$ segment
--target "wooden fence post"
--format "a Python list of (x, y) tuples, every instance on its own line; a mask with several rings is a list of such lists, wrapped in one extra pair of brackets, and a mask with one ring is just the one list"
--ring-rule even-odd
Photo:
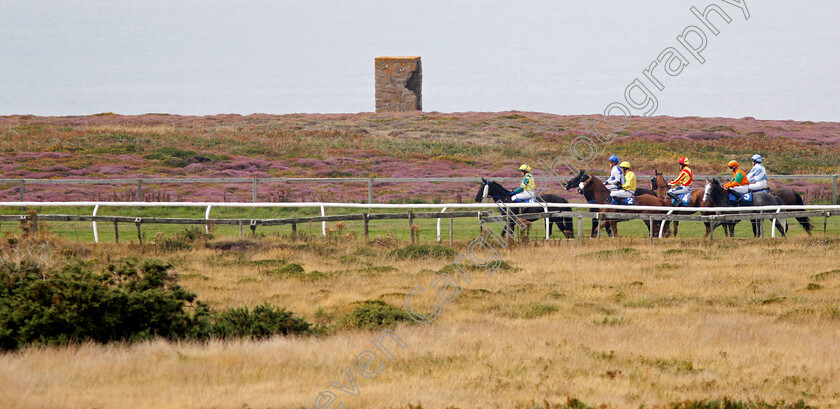
[(830, 216), (830, 212), (825, 212), (824, 219), (824, 236), (828, 235), (827, 234), (827, 221)]
[(296, 238), (297, 234), (297, 224), (295, 219), (297, 218), (293, 217), (292, 226), (292, 237), (295, 238)]
[(118, 223), (115, 219), (113, 223), (114, 225), (115, 239), (115, 243), (119, 244), (119, 238)]
[(834, 175), (832, 179), (832, 204), (837, 206), (838, 202), (838, 176)]
[(364, 238), (365, 242), (369, 242), (369, 218), (368, 213), (364, 213), (362, 214), (363, 220), (363, 230)]
[(713, 215), (709, 220), (710, 232), (709, 236), (710, 242), (711, 244), (714, 240), (714, 231), (716, 226), (715, 223)]
[(242, 237), (243, 233), (243, 224), (241, 218), (238, 222), (239, 230), (239, 237)]
[(369, 178), (368, 181), (368, 204), (372, 204), (373, 202), (373, 178)]
[(413, 245), (415, 242), (415, 232), (413, 228), (413, 212), (409, 210), (408, 214), (408, 218), (410, 234), (410, 240)]
[(141, 218), (136, 218), (135, 221), (136, 226), (137, 230), (137, 234), (139, 243), (142, 247), (143, 242), (142, 237), (141, 226), (141, 222), (142, 224)]
[(138, 202), (142, 202), (143, 200), (143, 193), (142, 186), (143, 184), (142, 179), (138, 179), (137, 185), (137, 189), (136, 198)]
[(649, 244), (652, 245), (653, 245), (654, 227), (654, 221), (652, 216), (649, 216)]
[(253, 203), (257, 203), (258, 199), (258, 179), (254, 177), (253, 181), (252, 200)]

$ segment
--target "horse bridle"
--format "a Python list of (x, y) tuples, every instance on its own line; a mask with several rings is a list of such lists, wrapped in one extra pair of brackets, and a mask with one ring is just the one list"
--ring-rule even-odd
[[(483, 184), (484, 184), (484, 188), (482, 197), (482, 201), (486, 200), (488, 198), (489, 190), (489, 185), (490, 181), (484, 181)], [(506, 196), (504, 195), (501, 195), (497, 196), (490, 196), (490, 198), (494, 200), (498, 199), (503, 198)]]
[(584, 194), (585, 190), (585, 188), (589, 186), (590, 185), (592, 181), (592, 177), (584, 173), (585, 179), (580, 182), (578, 188), (579, 195), (580, 194)]

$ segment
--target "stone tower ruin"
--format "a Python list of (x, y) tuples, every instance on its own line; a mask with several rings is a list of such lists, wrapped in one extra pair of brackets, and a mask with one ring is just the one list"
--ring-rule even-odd
[(420, 57), (376, 57), (375, 62), (375, 84), (376, 112), (401, 112), (422, 110), (422, 70)]

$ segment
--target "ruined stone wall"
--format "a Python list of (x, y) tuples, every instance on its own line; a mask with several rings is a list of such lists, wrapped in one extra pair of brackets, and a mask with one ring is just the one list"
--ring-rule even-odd
[(420, 57), (376, 57), (375, 62), (375, 76), (376, 112), (400, 112), (422, 110), (422, 73)]

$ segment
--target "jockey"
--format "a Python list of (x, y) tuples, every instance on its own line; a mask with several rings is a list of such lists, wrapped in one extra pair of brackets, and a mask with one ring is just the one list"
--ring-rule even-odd
[(518, 188), (511, 192), (512, 202), (532, 202), (534, 198), (535, 183), (533, 177), (531, 174), (531, 167), (526, 164), (522, 164), (519, 168), (523, 175), (523, 180)]
[(750, 182), (749, 186), (749, 190), (754, 191), (760, 191), (768, 188), (766, 170), (762, 163), (763, 160), (760, 154), (754, 154), (751, 158), (753, 162), (753, 167), (747, 175), (748, 181)]
[(610, 197), (622, 197), (616, 195), (621, 191), (621, 187), (625, 182), (624, 173), (619, 165), (619, 159), (616, 155), (612, 155), (609, 157), (609, 161), (611, 168), (610, 175), (604, 183), (606, 187), (610, 192)]
[(668, 195), (678, 201), (680, 200), (679, 196), (686, 193), (691, 193), (691, 185), (693, 181), (693, 171), (688, 166), (690, 163), (687, 157), (682, 157), (678, 160), (681, 170), (677, 178), (668, 184), (671, 188), (667, 192)]
[(619, 164), (619, 166), (622, 170), (624, 174), (625, 182), (621, 185), (621, 189), (611, 192), (611, 197), (616, 198), (629, 198), (634, 197), (636, 188), (636, 177), (634, 173), (630, 170), (631, 166), (628, 161), (624, 161)]
[(749, 192), (749, 180), (743, 170), (739, 169), (739, 165), (737, 161), (731, 160), (733, 161), (729, 161), (727, 165), (730, 169), (734, 173), (732, 179), (723, 186), (726, 189), (730, 189), (735, 192), (740, 194), (744, 194)]

